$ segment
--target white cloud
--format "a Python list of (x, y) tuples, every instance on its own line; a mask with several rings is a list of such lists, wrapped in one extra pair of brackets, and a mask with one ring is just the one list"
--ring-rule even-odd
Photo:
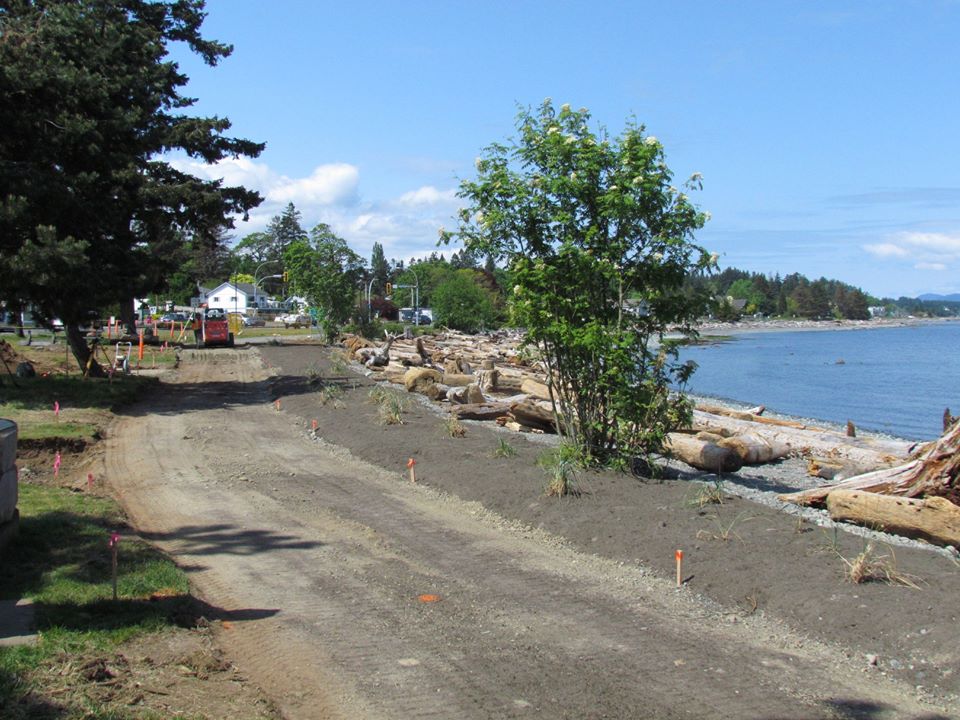
[(908, 261), (913, 269), (924, 271), (943, 271), (960, 261), (960, 234), (919, 232), (907, 231), (892, 236), (888, 242), (863, 245), (863, 249), (878, 257), (888, 259), (903, 259)]
[(446, 190), (439, 190), (432, 186), (424, 186), (416, 190), (405, 193), (401, 195), (397, 202), (402, 206), (421, 206), (440, 205), (454, 203), (457, 201), (456, 192), (454, 189)]
[(187, 158), (172, 158), (168, 161), (178, 169), (206, 179), (223, 179), (226, 185), (241, 185), (261, 193), (264, 203), (251, 211), (246, 222), (237, 217), (233, 236), (238, 239), (251, 233), (264, 230), (272, 218), (280, 213), (291, 201), (301, 214), (303, 227), (308, 230), (321, 222), (329, 224), (334, 231), (346, 239), (353, 249), (367, 258), (374, 242), (381, 242), (388, 258), (403, 259), (428, 256), (433, 251), (449, 254), (454, 248), (437, 247), (438, 231), (441, 226), (451, 227), (460, 204), (455, 189), (443, 189), (427, 185), (384, 199), (364, 199), (361, 193), (359, 168), (349, 163), (320, 164), (306, 177), (292, 178), (276, 172), (266, 164), (245, 158), (229, 159), (210, 165)]
[(892, 243), (882, 243), (878, 244), (868, 244), (863, 246), (865, 250), (880, 257), (901, 257), (909, 255), (909, 251), (899, 246)]
[(906, 232), (900, 234), (901, 241), (906, 244), (914, 247), (939, 252), (948, 253), (955, 256), (960, 256), (960, 234), (956, 235), (950, 235), (942, 233), (928, 233)]
[(311, 175), (305, 178), (293, 179), (284, 177), (272, 188), (265, 193), (267, 201), (285, 204), (291, 202), (299, 206), (348, 205), (356, 200), (359, 177), (359, 171), (355, 166), (344, 163), (317, 166)]

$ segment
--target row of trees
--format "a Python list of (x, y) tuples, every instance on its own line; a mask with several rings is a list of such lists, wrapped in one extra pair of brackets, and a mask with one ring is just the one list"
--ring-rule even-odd
[(869, 306), (879, 303), (859, 289), (839, 281), (822, 278), (812, 281), (801, 274), (794, 273), (782, 278), (778, 275), (768, 276), (733, 268), (729, 268), (711, 277), (692, 277), (687, 280), (688, 285), (707, 292), (717, 299), (715, 310), (718, 316), (730, 319), (739, 312), (727, 300), (732, 299), (746, 301), (741, 313), (749, 315), (759, 314), (767, 316), (798, 317), (812, 319), (842, 318), (851, 319), (866, 319), (870, 317)]

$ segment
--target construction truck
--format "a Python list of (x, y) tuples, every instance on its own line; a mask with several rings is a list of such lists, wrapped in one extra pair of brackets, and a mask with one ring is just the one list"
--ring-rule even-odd
[(192, 328), (194, 332), (196, 348), (215, 346), (234, 347), (234, 334), (230, 330), (227, 312), (220, 308), (201, 307), (194, 316)]

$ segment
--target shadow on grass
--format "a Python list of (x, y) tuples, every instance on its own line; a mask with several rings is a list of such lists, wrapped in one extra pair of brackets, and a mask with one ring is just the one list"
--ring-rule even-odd
[(60, 604), (40, 603), (36, 604), (37, 620), (40, 630), (55, 628), (62, 630), (83, 632), (96, 631), (115, 631), (130, 628), (158, 629), (171, 623), (184, 628), (200, 627), (214, 621), (244, 622), (274, 617), (280, 610), (275, 608), (249, 608), (227, 609), (216, 606), (188, 594), (170, 596), (162, 594), (156, 594), (143, 598), (121, 598), (117, 600), (106, 599), (83, 604), (66, 603)]
[(0, 668), (0, 717), (11, 720), (55, 720), (77, 715), (72, 708), (43, 696), (21, 686), (21, 679), (17, 673)]

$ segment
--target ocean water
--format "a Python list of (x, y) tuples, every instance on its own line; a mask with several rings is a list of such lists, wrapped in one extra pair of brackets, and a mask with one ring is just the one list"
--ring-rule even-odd
[(960, 415), (960, 321), (903, 327), (849, 330), (746, 332), (727, 341), (683, 348), (681, 359), (693, 359), (699, 366), (688, 387), (690, 393), (754, 405), (764, 405), (773, 412), (843, 424), (851, 420), (859, 428), (915, 440), (933, 439), (941, 435), (943, 409), (948, 406), (954, 415)]

